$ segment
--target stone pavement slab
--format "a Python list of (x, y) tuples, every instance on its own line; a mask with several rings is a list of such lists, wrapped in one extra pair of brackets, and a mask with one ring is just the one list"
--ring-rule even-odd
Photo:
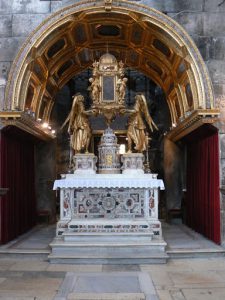
[(103, 265), (102, 267), (102, 271), (105, 272), (121, 272), (136, 271), (134, 272), (140, 271), (140, 266), (135, 264), (131, 265)]
[(162, 286), (173, 286), (173, 282), (170, 277), (169, 277), (167, 272), (163, 272), (160, 270), (156, 270), (148, 272), (151, 277), (153, 282), (155, 286), (161, 285)]
[(203, 271), (210, 271), (217, 270), (215, 271), (221, 270), (221, 271), (225, 270), (225, 258), (223, 257), (218, 257), (216, 258), (208, 258), (194, 259), (190, 260), (184, 259), (172, 260), (170, 266), (174, 269), (176, 265), (177, 267), (186, 271), (190, 270)]
[(201, 272), (196, 271), (190, 272), (191, 271), (187, 272), (181, 270), (180, 272), (168, 272), (169, 277), (174, 284), (176, 286), (183, 285), (190, 285), (194, 286), (198, 284), (202, 284), (210, 286), (212, 284), (220, 283), (224, 283), (225, 285), (225, 280), (218, 275), (215, 271)]
[(49, 263), (48, 262), (40, 261), (18, 261), (10, 267), (9, 270), (14, 271), (42, 271), (46, 270), (49, 265)]
[(9, 269), (12, 265), (16, 263), (15, 261), (11, 260), (0, 260), (0, 271), (4, 271), (9, 270)]
[[(13, 297), (9, 296), (4, 296), (6, 295), (2, 296), (0, 294), (0, 300), (34, 300), (34, 299), (33, 297), (25, 296), (11, 296)], [(39, 299), (37, 298), (36, 298), (37, 300)], [(43, 298), (42, 300), (44, 300)]]
[(157, 294), (159, 298), (159, 300), (175, 300), (173, 299), (172, 298), (170, 292), (167, 290), (157, 290)]
[(225, 288), (214, 288), (208, 289), (210, 288), (199, 289), (193, 288), (195, 289), (183, 289), (182, 292), (185, 298), (183, 299), (188, 300), (224, 300), (225, 298)]
[[(104, 273), (106, 272), (98, 273), (76, 273), (68, 272), (54, 300), (73, 299), (95, 299), (101, 300), (116, 299), (120, 300), (124, 299), (128, 299), (132, 300), (135, 299), (140, 300), (144, 299), (149, 300), (154, 300), (158, 299), (155, 289), (153, 285), (150, 277), (147, 273), (139, 272), (118, 272)], [(77, 298), (76, 294), (81, 296)], [(92, 298), (89, 296), (92, 295)]]
[(0, 284), (0, 297), (3, 297), (4, 300), (7, 297), (12, 297), (14, 300), (17, 297), (23, 298), (24, 297), (33, 297), (33, 299), (38, 299), (38, 297), (41, 299), (47, 299), (52, 300), (56, 293), (63, 279), (59, 278), (27, 278), (21, 277), (19, 278), (8, 278), (1, 283)]
[(87, 293), (72, 293), (68, 295), (67, 299), (70, 300), (145, 300), (146, 298), (144, 294), (145, 293), (103, 293), (99, 294)]
[(102, 272), (102, 265), (90, 265), (68, 264), (49, 264), (46, 270), (47, 271), (55, 272), (56, 271), (74, 272)]
[(122, 274), (112, 275), (107, 274), (107, 276), (106, 277), (103, 273), (100, 277), (95, 275), (83, 276), (78, 276), (77, 278), (76, 285), (74, 289), (75, 292), (84, 293), (134, 293), (141, 292), (139, 283), (138, 276), (128, 276), (130, 275), (123, 276)]

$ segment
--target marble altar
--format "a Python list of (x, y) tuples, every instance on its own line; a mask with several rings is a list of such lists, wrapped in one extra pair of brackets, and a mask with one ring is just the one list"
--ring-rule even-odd
[(63, 178), (55, 181), (54, 185), (54, 189), (60, 189), (60, 219), (57, 224), (56, 237), (51, 244), (52, 249), (52, 253), (49, 257), (51, 262), (85, 262), (92, 263), (97, 262), (106, 263), (147, 263), (155, 261), (160, 262), (166, 262), (165, 248), (166, 244), (162, 237), (161, 224), (158, 218), (158, 200), (159, 190), (165, 188), (162, 180), (157, 178), (157, 174), (138, 174), (138, 177), (131, 174), (86, 174), (81, 175), (76, 173), (63, 175)]
[[(161, 223), (158, 218), (159, 189), (164, 189), (163, 181), (157, 178), (157, 174), (145, 174), (143, 165), (144, 157), (143, 152), (148, 148), (148, 137), (146, 131), (145, 120), (151, 130), (158, 128), (149, 114), (146, 100), (144, 95), (140, 94), (135, 97), (136, 103), (132, 110), (125, 108), (126, 79), (124, 75), (123, 63), (117, 61), (113, 55), (107, 53), (100, 58), (99, 62), (93, 62), (93, 76), (90, 80), (91, 84), (90, 88), (92, 101), (91, 110), (85, 111), (83, 96), (77, 94), (74, 98), (71, 110), (62, 127), (69, 122), (68, 132), (71, 136), (70, 143), (74, 151), (74, 157), (73, 174), (66, 174), (54, 182), (54, 190), (60, 189), (60, 218), (57, 224), (56, 237), (51, 244), (52, 252), (49, 256), (50, 262), (101, 263), (110, 263), (114, 264), (123, 263), (138, 263), (165, 262), (167, 257), (165, 250), (166, 244), (162, 237)], [(107, 127), (103, 132), (98, 149), (98, 174), (95, 166), (97, 158), (93, 153), (88, 153), (88, 147), (90, 142), (91, 130), (88, 118), (90, 114), (103, 114), (106, 120)], [(110, 127), (111, 122), (115, 119), (116, 115), (129, 113), (127, 134), (128, 152), (120, 157), (116, 135)], [(131, 151), (134, 143), (134, 152)]]

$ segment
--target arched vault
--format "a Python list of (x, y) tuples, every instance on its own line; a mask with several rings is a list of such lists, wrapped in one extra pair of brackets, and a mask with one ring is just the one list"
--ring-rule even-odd
[(90, 1), (82, 1), (61, 10), (52, 15), (33, 31), (19, 51), (13, 63), (9, 76), (6, 90), (4, 111), (0, 114), (6, 125), (13, 124), (45, 139), (55, 136), (47, 129), (42, 127), (36, 120), (40, 118), (47, 122), (51, 122), (51, 112), (54, 104), (56, 92), (75, 75), (88, 67), (104, 53), (108, 51), (124, 62), (127, 67), (138, 69), (152, 79), (164, 90), (170, 111), (172, 123), (169, 136), (174, 142), (203, 123), (213, 123), (217, 118), (219, 112), (214, 107), (214, 101), (211, 83), (205, 64), (196, 46), (185, 30), (177, 22), (160, 12), (139, 4), (127, 1)]

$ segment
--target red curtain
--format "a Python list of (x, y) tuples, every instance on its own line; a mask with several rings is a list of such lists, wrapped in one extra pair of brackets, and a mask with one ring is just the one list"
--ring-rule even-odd
[(19, 235), (25, 232), (35, 225), (36, 221), (35, 181), (34, 174), (34, 142), (30, 139), (28, 135), (17, 129), (0, 131), (0, 160), (1, 164), (0, 185), (2, 187), (9, 188), (8, 194), (0, 198), (0, 243), (5, 243), (15, 238)]
[(220, 242), (220, 209), (219, 176), (219, 148), (218, 133), (214, 127), (203, 126), (201, 129), (197, 130), (192, 134), (191, 134), (187, 140), (187, 200), (186, 204), (187, 212), (187, 225), (196, 231), (202, 234), (213, 241), (219, 244)]

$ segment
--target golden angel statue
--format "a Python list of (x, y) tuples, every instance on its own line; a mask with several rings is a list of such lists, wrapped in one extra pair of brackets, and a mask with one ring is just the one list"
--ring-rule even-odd
[(142, 116), (144, 116), (145, 119), (151, 131), (153, 131), (153, 127), (157, 130), (159, 129), (158, 128), (151, 117), (149, 113), (147, 104), (145, 96), (142, 94), (138, 94), (140, 95), (136, 95), (135, 99), (136, 101), (133, 110), (128, 110), (128, 113), (130, 113), (128, 120), (128, 128), (127, 132), (128, 146), (128, 152), (131, 152), (132, 147), (132, 143), (133, 141), (135, 145), (135, 149), (139, 152), (143, 152), (143, 151), (147, 150), (147, 144), (145, 131), (146, 127), (145, 123)]
[(91, 129), (89, 123), (88, 116), (92, 112), (88, 111), (85, 111), (84, 102), (84, 98), (82, 95), (78, 94), (73, 97), (74, 98), (71, 110), (68, 116), (65, 121), (61, 127), (61, 129), (69, 122), (68, 128), (68, 132), (70, 135), (70, 143), (75, 152), (75, 154), (80, 152), (85, 149), (85, 152), (88, 152), (88, 148), (90, 143), (91, 133)]
[(89, 81), (91, 83), (91, 87), (90, 85), (89, 89), (91, 92), (91, 97), (93, 101), (94, 104), (98, 104), (100, 99), (100, 94), (101, 90), (99, 82), (99, 79), (96, 77), (92, 78), (90, 78)]

